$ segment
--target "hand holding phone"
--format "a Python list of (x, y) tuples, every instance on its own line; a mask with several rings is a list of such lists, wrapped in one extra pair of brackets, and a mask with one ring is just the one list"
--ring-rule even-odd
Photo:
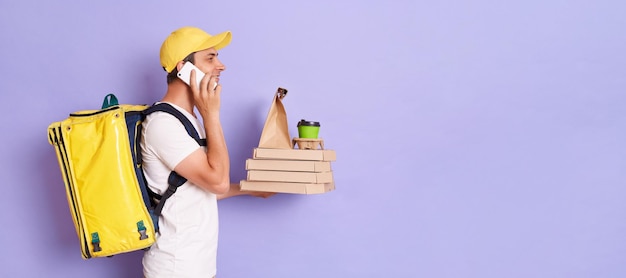
[[(196, 83), (197, 88), (200, 88), (200, 83), (202, 79), (205, 75), (205, 73), (194, 65), (194, 64), (190, 62), (186, 62), (178, 73), (177, 76), (183, 81), (187, 84), (190, 85), (190, 80), (191, 70), (195, 70), (196, 74), (196, 76), (195, 76), (197, 84)], [(214, 86), (213, 84), (213, 88), (214, 90), (217, 86), (217, 82), (215, 82)]]

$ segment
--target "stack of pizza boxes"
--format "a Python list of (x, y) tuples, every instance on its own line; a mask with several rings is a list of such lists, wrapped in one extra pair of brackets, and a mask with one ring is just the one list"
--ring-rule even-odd
[(336, 160), (336, 153), (332, 150), (324, 149), (323, 139), (314, 138), (291, 138), (289, 134), (285, 110), (282, 104), (282, 100), (287, 93), (286, 89), (278, 88), (266, 120), (258, 147), (254, 148), (252, 157), (246, 160), (247, 179), (240, 182), (242, 190), (302, 194), (316, 194), (328, 192), (334, 189), (334, 181), (330, 163)]

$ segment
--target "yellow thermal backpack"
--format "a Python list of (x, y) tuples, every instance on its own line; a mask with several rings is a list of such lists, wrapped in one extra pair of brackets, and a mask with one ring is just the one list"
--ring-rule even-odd
[(115, 95), (110, 94), (105, 97), (101, 110), (85, 110), (72, 113), (64, 120), (50, 124), (48, 128), (49, 143), (55, 148), (65, 186), (69, 206), (80, 242), (83, 258), (106, 257), (122, 253), (149, 248), (155, 241), (155, 234), (158, 230), (158, 219), (165, 201), (187, 180), (172, 170), (168, 181), (169, 187), (163, 197), (151, 191), (147, 185), (143, 173), (140, 147), (142, 122), (149, 113), (160, 111), (168, 113), (179, 119), (189, 134), (202, 146), (206, 146), (206, 139), (200, 139), (198, 133), (191, 123), (183, 114), (167, 103), (161, 103), (150, 106), (125, 104), (119, 105)]

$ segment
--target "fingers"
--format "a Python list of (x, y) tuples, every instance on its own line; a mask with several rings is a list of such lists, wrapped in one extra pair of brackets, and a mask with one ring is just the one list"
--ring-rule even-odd
[(196, 100), (196, 106), (201, 106), (212, 111), (219, 111), (220, 107), (220, 98), (221, 86), (217, 84), (218, 77), (216, 76), (207, 74), (201, 81), (201, 88), (199, 96), (199, 99)]
[(196, 100), (206, 94), (203, 94), (203, 88), (207, 88), (207, 83), (206, 79), (208, 79), (207, 76), (203, 76), (199, 83), (198, 81), (197, 83), (197, 73), (195, 69), (192, 69), (190, 73), (190, 80), (189, 85), (193, 95)]
[(221, 89), (221, 86), (217, 83), (218, 77), (214, 75), (212, 75), (206, 74), (202, 79), (200, 83), (200, 87), (201, 89), (205, 89), (209, 93), (218, 93), (218, 85)]
[(199, 88), (197, 88), (196, 84), (198, 84), (196, 80), (196, 72), (193, 68), (190, 72), (190, 80), (189, 85), (192, 91), (195, 95), (195, 92), (197, 92)]
[(198, 83), (196, 80), (196, 70), (191, 70), (191, 72), (189, 75), (189, 88), (191, 88), (191, 93), (193, 94), (193, 98), (197, 100), (200, 96), (200, 88), (198, 88)]
[(217, 94), (221, 91), (221, 86), (222, 85), (218, 84), (218, 77), (213, 75), (211, 75), (208, 83), (209, 85), (209, 92), (213, 92)]
[(216, 76), (207, 74), (203, 76), (201, 80), (198, 83), (198, 74), (195, 70), (191, 70), (190, 75), (190, 82), (189, 86), (192, 92), (195, 99), (206, 98), (214, 95), (218, 95), (221, 91), (221, 86), (217, 83), (219, 78)]
[(216, 95), (220, 95), (222, 87), (221, 84), (217, 83), (216, 83), (214, 88), (214, 92)]
[(202, 73), (196, 70), (192, 70), (190, 73), (190, 87), (195, 106), (196, 106), (202, 115), (204, 117), (213, 111), (219, 111), (220, 107), (220, 101), (221, 85), (218, 84), (219, 77), (215, 75), (206, 74), (197, 82), (198, 78)]
[(255, 193), (252, 193), (250, 194), (256, 197), (263, 198), (268, 198), (277, 194), (274, 192), (253, 192)]

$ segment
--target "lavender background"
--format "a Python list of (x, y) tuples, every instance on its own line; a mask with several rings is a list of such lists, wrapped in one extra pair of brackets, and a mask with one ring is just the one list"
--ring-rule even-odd
[(469, 277), (473, 278), (530, 277), (626, 277), (626, 119), (624, 111), (626, 63), (626, 2), (614, 0), (576, 1), (410, 1), (129, 1), (63, 1), (4, 0), (0, 2), (0, 59), (3, 65), (0, 87), (2, 139), (2, 200), (0, 204), (0, 277), (141, 277), (141, 252), (82, 261), (54, 150), (46, 140), (46, 127), (76, 110), (97, 109), (106, 93), (116, 93), (122, 103), (152, 103), (161, 97), (165, 89), (165, 74), (159, 66), (158, 53), (162, 40), (175, 28), (192, 24), (213, 33), (232, 30), (233, 43), (219, 54), (228, 69), (223, 75), (223, 119), (232, 162), (232, 181), (245, 178), (244, 163), (257, 143), (272, 96), (279, 85), (290, 90), (284, 101), (293, 135), (299, 118), (321, 121), (326, 147), (336, 150), (339, 159), (333, 164), (337, 189), (331, 193), (309, 196), (283, 194), (267, 199), (244, 197), (220, 201), (221, 226), (218, 277)]

